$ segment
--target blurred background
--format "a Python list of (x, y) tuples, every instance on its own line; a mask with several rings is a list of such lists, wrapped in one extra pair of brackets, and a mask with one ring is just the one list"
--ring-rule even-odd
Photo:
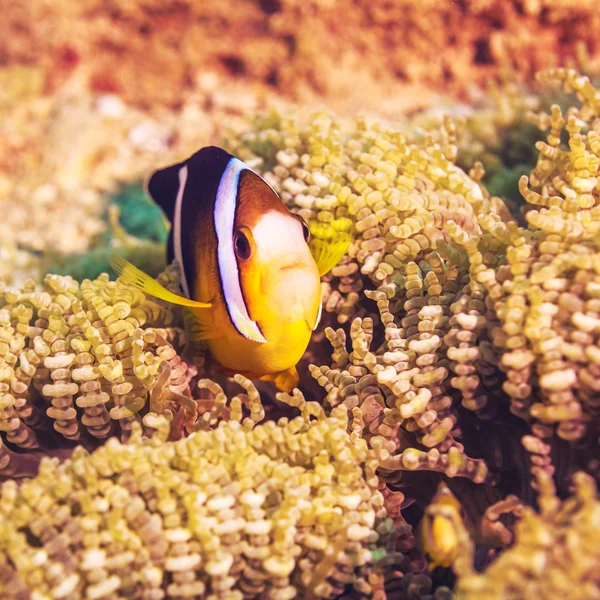
[[(535, 72), (544, 67), (572, 64), (587, 74), (594, 73), (598, 55), (600, 15), (591, 0), (238, 0), (234, 2), (139, 0), (2, 0), (0, 12), (0, 276), (15, 286), (49, 272), (92, 277), (107, 269), (107, 253), (117, 246), (157, 269), (161, 268), (166, 229), (160, 213), (148, 202), (139, 185), (151, 170), (190, 154), (203, 145), (241, 134), (248, 125), (248, 115), (268, 115), (270, 110), (306, 113), (325, 106), (343, 120), (360, 114), (406, 124), (445, 113), (476, 119), (476, 111), (491, 110), (494, 118), (478, 131), (479, 145), (467, 145), (480, 158), (499, 140), (493, 125), (507, 126), (529, 109), (527, 95), (510, 91), (510, 86), (533, 86)], [(494, 156), (486, 164), (488, 180), (494, 173)]]

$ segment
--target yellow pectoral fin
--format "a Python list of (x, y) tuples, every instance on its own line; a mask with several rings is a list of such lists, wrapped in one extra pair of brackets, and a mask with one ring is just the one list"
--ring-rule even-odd
[(191, 342), (195, 342), (222, 337), (222, 333), (216, 327), (213, 316), (213, 311), (209, 310), (204, 310), (199, 313), (195, 313), (191, 308), (185, 307), (183, 310), (185, 329)]
[(320, 277), (327, 274), (343, 257), (347, 251), (352, 240), (352, 222), (347, 218), (342, 218), (334, 220), (330, 223), (319, 223), (313, 222), (310, 226), (312, 237), (308, 243), (318, 268)]
[(173, 293), (165, 288), (155, 280), (120, 256), (110, 256), (109, 261), (110, 265), (126, 284), (133, 286), (150, 295), (171, 303), (183, 306), (199, 308), (211, 308), (211, 303), (198, 302)]

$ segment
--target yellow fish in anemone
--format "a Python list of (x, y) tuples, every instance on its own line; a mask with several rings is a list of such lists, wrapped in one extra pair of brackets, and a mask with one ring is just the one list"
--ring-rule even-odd
[(457, 557), (461, 540), (461, 534), (464, 530), (462, 505), (444, 482), (440, 482), (437, 490), (431, 502), (426, 508), (419, 527), (419, 537), (418, 541), (420, 546), (429, 560), (429, 570), (432, 571), (439, 566), (445, 568), (451, 567)]
[(240, 160), (218, 147), (208, 147), (200, 150), (185, 161), (154, 172), (147, 182), (148, 193), (162, 209), (171, 223), (167, 257), (169, 262), (176, 258), (182, 269), (181, 285), (184, 296), (168, 291), (148, 275), (120, 257), (112, 257), (111, 265), (124, 281), (155, 297), (185, 307), (186, 329), (192, 341), (206, 341), (213, 358), (227, 374), (240, 373), (248, 377), (274, 381), (279, 389), (290, 392), (298, 383), (297, 364), (307, 348), (312, 333), (319, 323), (321, 312), (320, 278), (338, 263), (347, 250), (351, 240), (348, 224), (336, 228), (328, 227), (328, 237), (322, 236), (323, 224), (313, 226), (319, 237), (312, 239), (309, 227), (302, 217), (290, 211), (266, 181)]

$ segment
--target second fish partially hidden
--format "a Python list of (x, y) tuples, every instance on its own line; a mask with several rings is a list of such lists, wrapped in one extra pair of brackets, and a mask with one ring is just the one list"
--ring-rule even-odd
[(310, 231), (302, 217), (291, 212), (267, 183), (245, 164), (220, 148), (206, 147), (182, 162), (155, 172), (148, 181), (149, 194), (163, 210), (172, 224), (168, 247), (168, 262), (176, 259), (182, 267), (182, 287), (185, 297), (169, 292), (149, 276), (120, 257), (112, 257), (111, 264), (125, 282), (166, 301), (186, 307), (186, 328), (192, 341), (205, 340), (214, 359), (229, 373), (240, 373), (248, 377), (275, 381), (279, 389), (290, 392), (298, 383), (297, 364), (307, 347), (312, 332), (318, 324), (321, 312), (320, 277), (329, 271), (344, 256), (351, 240), (347, 225), (329, 228), (329, 239), (310, 239)]

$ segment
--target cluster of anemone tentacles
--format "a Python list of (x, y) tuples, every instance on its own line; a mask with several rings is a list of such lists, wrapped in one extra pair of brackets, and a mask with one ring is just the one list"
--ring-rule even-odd
[(472, 565), (473, 546), (466, 530), (460, 532), (462, 555), (456, 560), (454, 568), (459, 576), (455, 597), (459, 600), (516, 600), (522, 598), (567, 598), (574, 600), (583, 600), (600, 597), (600, 582), (598, 576), (600, 553), (596, 533), (600, 516), (600, 504), (597, 487), (592, 477), (580, 472), (574, 477), (574, 494), (563, 502), (557, 496), (551, 477), (542, 471), (538, 477), (540, 513), (528, 506), (515, 528), (515, 541), (511, 548), (505, 551), (482, 573), (476, 572)]
[[(540, 157), (529, 178), (523, 177), (518, 185), (527, 203), (522, 210), (528, 226), (520, 227), (500, 198), (490, 196), (480, 183), (484, 172), (478, 162), (468, 175), (455, 166), (457, 132), (449, 118), (437, 134), (409, 140), (396, 130), (358, 120), (354, 131), (344, 133), (331, 117), (316, 114), (307, 128), (299, 128), (294, 120), (276, 115), (256, 122), (254, 130), (230, 140), (231, 149), (259, 166), (290, 207), (310, 221), (316, 234), (348, 218), (354, 222), (355, 239), (346, 257), (324, 284), (324, 307), (343, 324), (355, 316), (378, 318), (369, 299), (390, 302), (384, 316), (388, 350), (403, 350), (405, 354), (381, 353), (379, 381), (391, 388), (399, 378), (417, 379), (417, 385), (396, 386), (396, 393), (418, 392), (423, 386), (432, 391), (431, 410), (446, 417), (438, 402), (446, 393), (438, 384), (446, 383), (465, 408), (473, 411), (492, 410), (508, 398), (513, 413), (531, 423), (536, 434), (546, 438), (556, 431), (560, 438), (571, 441), (593, 438), (597, 429), (599, 307), (597, 297), (600, 218), (598, 180), (600, 109), (596, 91), (588, 79), (567, 68), (540, 73), (540, 81), (563, 84), (564, 91), (576, 93), (583, 106), (569, 108), (565, 117), (555, 104), (551, 114), (528, 114), (529, 120), (548, 132), (547, 141), (535, 143)], [(401, 399), (405, 413), (423, 418), (421, 429), (435, 420), (423, 395)], [(339, 334), (330, 337), (338, 355), (343, 344)], [(430, 373), (428, 383), (419, 381), (424, 373)], [(424, 408), (413, 413), (411, 407), (419, 403)]]
[(300, 597), (334, 598), (346, 590), (355, 598), (368, 598), (383, 586), (383, 566), (394, 558), (392, 531), (375, 473), (376, 463), (365, 441), (347, 433), (347, 412), (339, 408), (327, 418), (321, 410), (313, 421), (309, 406), (300, 417), (257, 425), (252, 418), (223, 420), (216, 429), (166, 444), (167, 427), (151, 440), (143, 440), (141, 426), (135, 425), (127, 445), (112, 438), (91, 455), (80, 447), (61, 466), (56, 459), (43, 459), (38, 476), (18, 486), (13, 482), (4, 483), (0, 496), (0, 592), (5, 599), (25, 598), (34, 589), (37, 598), (92, 599), (121, 597), (145, 599), (176, 598), (237, 599), (261, 597), (284, 600)]
[[(126, 442), (135, 421), (141, 421), (146, 435), (151, 435), (163, 421), (171, 421), (180, 409), (195, 412), (195, 405), (190, 406), (189, 383), (197, 371), (182, 361), (173, 346), (184, 332), (176, 326), (175, 316), (169, 308), (158, 304), (135, 289), (113, 282), (105, 274), (94, 281), (86, 280), (79, 284), (69, 277), (50, 275), (45, 278), (43, 291), (36, 289), (34, 282), (27, 283), (22, 290), (16, 291), (5, 288), (0, 291), (0, 427), (7, 443), (2, 448), (2, 475), (7, 476), (30, 475), (35, 463), (27, 463), (28, 454), (20, 451), (49, 451), (67, 440), (91, 449), (115, 434)], [(174, 270), (169, 268), (161, 278), (166, 286), (178, 281)]]
[[(457, 130), (449, 118), (435, 135), (406, 137), (395, 130), (359, 119), (353, 131), (343, 131), (329, 115), (316, 114), (305, 128), (276, 114), (256, 122), (253, 131), (228, 140), (229, 150), (260, 171), (288, 205), (307, 219), (315, 236), (326, 238), (351, 222), (355, 235), (347, 256), (323, 282), (324, 322), (309, 351), (310, 373), (325, 393), (322, 403), (308, 402), (300, 391), (276, 396), (299, 419), (258, 425), (270, 411), (248, 380), (236, 378), (246, 391), (230, 399), (188, 348), (179, 312), (105, 276), (79, 284), (69, 278), (47, 277), (41, 293), (28, 284), (21, 291), (1, 290), (0, 378), (3, 476), (28, 475), (35, 466), (34, 457), (67, 441), (93, 449), (113, 433), (126, 443), (137, 428), (154, 442), (119, 446), (118, 469), (105, 473), (107, 489), (132, 481), (127, 471), (138, 454), (157, 466), (163, 461), (179, 474), (164, 475), (169, 482), (187, 481), (194, 468), (179, 451), (199, 443), (219, 474), (242, 476), (222, 444), (222, 432), (243, 430), (247, 444), (299, 425), (276, 457), (260, 446), (273, 460), (319, 473), (315, 480), (308, 476), (307, 507), (324, 495), (316, 482), (331, 481), (337, 467), (321, 466), (310, 437), (333, 427), (332, 443), (347, 444), (329, 459), (352, 467), (339, 483), (353, 482), (383, 503), (377, 517), (393, 520), (377, 533), (374, 523), (361, 522), (366, 540), (376, 545), (394, 529), (389, 545), (403, 554), (377, 563), (377, 547), (349, 559), (349, 540), (327, 528), (320, 533), (334, 552), (326, 559), (313, 553), (303, 564), (306, 532), (301, 510), (288, 534), (290, 573), (276, 585), (264, 564), (243, 562), (252, 543), (242, 537), (186, 526), (179, 512), (174, 527), (193, 534), (181, 542), (145, 530), (144, 548), (162, 539), (155, 572), (136, 567), (128, 578), (100, 552), (87, 573), (77, 539), (46, 542), (37, 524), (5, 557), (6, 582), (20, 569), (16, 556), (28, 546), (50, 543), (52, 550), (29, 555), (44, 564), (57, 545), (74, 544), (68, 560), (71, 592), (109, 579), (117, 588), (90, 592), (97, 598), (121, 588), (137, 592), (149, 582), (171, 597), (219, 594), (235, 589), (234, 597), (244, 597), (262, 581), (282, 598), (302, 590), (324, 598), (344, 593), (342, 583), (378, 597), (423, 598), (434, 592), (406, 520), (416, 526), (420, 512), (410, 509), (412, 485), (425, 490), (445, 476), (465, 504), (480, 505), (466, 519), (476, 530), (480, 524), (500, 532), (500, 549), (515, 540), (528, 549), (527, 524), (546, 523), (549, 531), (532, 542), (549, 545), (569, 537), (572, 505), (582, 494), (590, 499), (581, 510), (593, 521), (595, 491), (582, 474), (576, 476), (578, 492), (562, 512), (543, 510), (534, 518), (513, 495), (528, 487), (530, 466), (543, 504), (548, 499), (547, 478), (555, 473), (556, 448), (568, 448), (565, 468), (556, 473), (561, 494), (569, 473), (584, 467), (597, 476), (599, 466), (596, 376), (598, 372), (600, 223), (598, 180), (600, 106), (589, 80), (560, 69), (542, 76), (577, 92), (583, 107), (528, 117), (542, 128), (551, 128), (546, 142), (538, 142), (539, 160), (529, 179), (522, 179), (524, 228), (481, 183), (484, 168), (477, 163), (468, 174), (455, 165)], [(475, 575), (467, 568), (478, 554), (470, 544), (455, 564), (459, 590), (501, 588), (493, 562), (488, 575)], [(148, 523), (170, 518), (175, 499), (155, 481), (157, 500), (147, 498), (143, 480), (125, 491), (144, 496)], [(65, 486), (74, 485), (98, 456), (110, 456), (116, 446), (111, 442), (89, 458), (78, 452), (64, 468)], [(114, 512), (88, 521), (105, 543), (126, 543), (119, 536), (119, 491)], [(174, 577), (165, 567), (168, 543), (178, 544), (174, 556), (199, 556), (190, 575)], [(235, 558), (216, 582), (205, 558), (224, 544)], [(36, 572), (19, 585), (53, 593), (52, 580), (42, 583)], [(573, 563), (551, 558), (553, 577), (568, 577)], [(349, 517), (341, 531), (360, 521), (349, 506), (338, 506), (332, 513)], [(517, 579), (521, 574), (507, 549), (498, 558)], [(325, 564), (318, 583), (309, 584), (307, 572), (322, 558)], [(16, 510), (15, 487), (7, 486), (6, 516)], [(169, 287), (177, 287), (176, 271), (170, 267), (160, 280)], [(269, 507), (289, 507), (281, 489)], [(233, 493), (232, 511), (246, 511), (242, 498)], [(516, 458), (527, 463), (505, 472), (499, 467)], [(172, 440), (194, 432), (189, 441), (161, 442), (167, 431)], [(586, 561), (596, 561), (585, 539), (581, 542)], [(247, 567), (255, 578), (246, 590), (242, 571)], [(330, 343), (332, 360), (316, 360)], [(598, 582), (585, 576), (587, 589), (597, 591)], [(90, 499), (93, 511), (111, 501)], [(274, 545), (279, 540), (269, 532), (262, 544)], [(34, 523), (29, 512), (21, 523)], [(266, 484), (243, 480), (249, 487)]]

